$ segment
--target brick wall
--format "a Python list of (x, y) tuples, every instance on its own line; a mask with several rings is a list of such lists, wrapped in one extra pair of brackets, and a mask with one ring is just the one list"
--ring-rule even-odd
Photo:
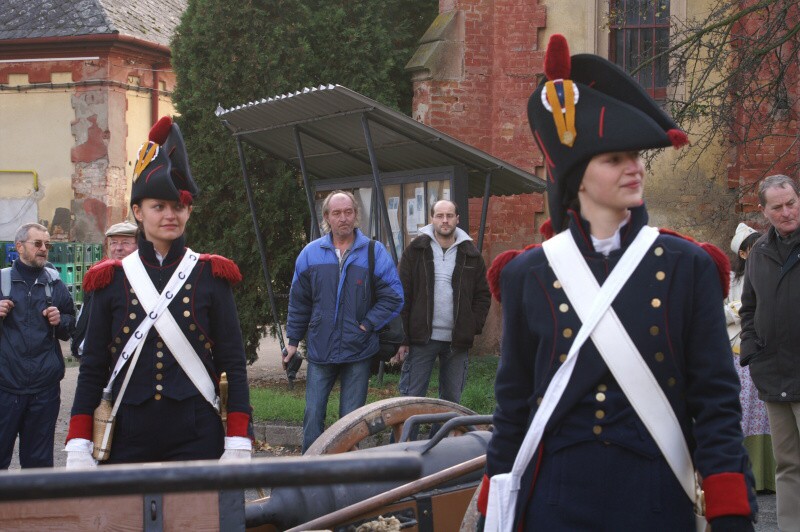
[[(448, 48), (450, 55), (439, 62), (448, 66), (414, 73), (414, 118), (531, 173), (541, 166), (542, 160), (531, 135), (526, 116), (527, 100), (537, 84), (543, 65), (544, 43), (538, 43), (538, 30), (545, 26), (546, 10), (534, 1), (506, 0), (440, 0), (440, 13), (457, 12), (457, 26), (446, 38), (460, 41)], [(544, 220), (544, 199), (542, 193), (490, 198), (482, 254), (488, 265), (497, 254), (506, 250), (520, 248), (539, 239), (538, 227)], [(494, 301), (483, 335), (476, 339), (476, 353), (499, 352), (501, 321), (499, 305)], [(470, 234), (477, 240), (482, 198), (471, 198), (469, 204)]]
[[(757, 104), (745, 105), (740, 104), (737, 109), (737, 123), (742, 125), (738, 130), (733, 132), (732, 139), (736, 147), (733, 153), (732, 163), (728, 169), (728, 185), (731, 189), (739, 187), (740, 197), (736, 210), (742, 218), (755, 220), (757, 226), (764, 219), (754, 214), (758, 212), (757, 185), (764, 175), (785, 174), (800, 180), (800, 148), (798, 122), (797, 118), (800, 111), (800, 71), (795, 57), (780, 57), (785, 66), (782, 72), (777, 62), (777, 54), (787, 56), (791, 50), (797, 51), (791, 40), (783, 49), (774, 51), (768, 57), (772, 60), (763, 66), (758, 74), (751, 77), (752, 85), (744, 90), (762, 94), (763, 79), (775, 80), (782, 73), (786, 94), (764, 94)], [(745, 35), (757, 34), (764, 25), (763, 17), (770, 16), (768, 12), (758, 12), (743, 20), (735, 30)], [(787, 15), (795, 20), (786, 20), (786, 26), (790, 27), (800, 22), (800, 8), (796, 7)], [(735, 42), (745, 44), (746, 38)], [(742, 4), (751, 4), (752, 0)], [(742, 138), (748, 141), (742, 144)]]

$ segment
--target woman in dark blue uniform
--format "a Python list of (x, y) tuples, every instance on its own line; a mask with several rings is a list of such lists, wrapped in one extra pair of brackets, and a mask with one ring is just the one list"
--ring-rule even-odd
[[(544, 156), (549, 173), (548, 198), (553, 232), (569, 231), (580, 255), (598, 286), (607, 280), (640, 232), (652, 234), (652, 240), (640, 246), (643, 256), (610, 305), (635, 346), (628, 361), (652, 374), (650, 396), (665, 395), (667, 408), (675, 412), (677, 442), (684, 440), (690, 478), (693, 466), (702, 478), (707, 518), (714, 531), (751, 531), (756, 510), (752, 479), (742, 441), (737, 381), (720, 305), (727, 282), (728, 261), (720, 250), (673, 233), (646, 228), (648, 216), (642, 200), (644, 169), (639, 150), (686, 144), (686, 136), (646, 93), (616, 65), (594, 55), (569, 56), (566, 41), (559, 34), (550, 41), (545, 62), (547, 78), (530, 97), (528, 113), (533, 134)], [(530, 461), (524, 462), (515, 508), (507, 512), (515, 530), (640, 530), (695, 531), (694, 503), (602, 356), (591, 336), (575, 354), (573, 372), (547, 420)], [(489, 272), (493, 293), (503, 304), (502, 359), (497, 373), (493, 437), (488, 448), (486, 473), (478, 505), (485, 516), (487, 503), (494, 509), (502, 483), (488, 482), (491, 477), (510, 471), (533, 420), (568, 353), (583, 324), (560, 280), (577, 274), (578, 268), (568, 268), (568, 276), (557, 275), (540, 245), (522, 252), (508, 252), (498, 257)], [(486, 525), (495, 528), (494, 514)]]
[[(248, 434), (250, 413), (245, 354), (231, 285), (242, 279), (237, 266), (231, 260), (215, 255), (198, 255), (189, 274), (175, 273), (185, 256), (192, 257), (185, 245), (184, 231), (198, 190), (192, 178), (180, 129), (166, 116), (151, 129), (149, 142), (141, 148), (134, 176), (131, 199), (132, 210), (139, 226), (138, 253), (145, 274), (135, 281), (121, 261), (104, 261), (87, 272), (85, 287), (94, 294), (67, 441), (67, 467), (93, 467), (96, 463), (91, 455), (93, 413), (124, 349), (146, 316), (144, 291), (148, 280), (160, 295), (175, 274), (175, 291), (167, 291), (168, 311), (177, 324), (178, 340), (162, 338), (159, 320), (150, 328), (121, 399), (107, 463), (116, 463), (208, 459), (250, 459), (251, 443)], [(228, 378), (227, 430), (225, 434), (214, 396), (219, 395), (218, 381), (224, 371)], [(116, 402), (134, 356), (129, 357), (111, 386), (111, 403)], [(193, 356), (198, 371), (185, 370)], [(184, 345), (177, 357), (169, 345)]]

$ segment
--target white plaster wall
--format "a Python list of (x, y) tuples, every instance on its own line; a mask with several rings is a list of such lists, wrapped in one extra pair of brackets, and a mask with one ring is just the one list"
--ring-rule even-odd
[[(0, 92), (0, 170), (31, 170), (38, 173), (39, 192), (34, 190), (32, 173), (9, 174), (4, 172), (0, 173), (0, 240), (11, 240), (16, 226), (8, 233), (7, 227), (29, 221), (50, 221), (56, 209), (60, 207), (69, 209), (73, 196), (71, 181), (73, 170), (70, 155), (74, 142), (69, 125), (74, 118), (69, 92), (41, 91), (28, 91), (18, 92), (6, 90)], [(24, 85), (28, 83), (27, 75), (10, 76), (10, 84)], [(22, 209), (25, 214), (18, 221), (13, 218), (22, 205), (30, 205)], [(54, 76), (53, 82), (65, 81)], [(69, 73), (60, 76), (71, 80)]]

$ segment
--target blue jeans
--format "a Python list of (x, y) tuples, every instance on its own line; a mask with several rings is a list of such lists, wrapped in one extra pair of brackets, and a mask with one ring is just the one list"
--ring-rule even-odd
[(366, 403), (370, 372), (371, 358), (359, 362), (338, 364), (320, 364), (309, 361), (307, 366), (306, 381), (306, 403), (303, 424), (303, 444), (302, 449), (304, 453), (323, 432), (327, 408), (328, 398), (338, 376), (341, 390), (340, 396), (339, 413), (340, 418), (361, 407)]
[(425, 345), (410, 345), (409, 353), (403, 364), (399, 387), (400, 395), (426, 397), (432, 370), (437, 357), (439, 361), (439, 398), (458, 403), (465, 384), (468, 365), (468, 349), (452, 349), (450, 342), (431, 340)]
[(53, 467), (54, 434), (60, 406), (60, 383), (36, 394), (16, 394), (0, 391), (0, 469), (7, 470), (10, 464), (17, 435), (19, 435), (19, 460), (22, 468)]

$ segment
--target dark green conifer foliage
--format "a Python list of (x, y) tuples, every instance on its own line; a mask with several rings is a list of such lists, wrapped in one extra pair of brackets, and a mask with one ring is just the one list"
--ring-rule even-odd
[[(248, 359), (255, 360), (258, 343), (272, 319), (253, 226), (242, 178), (235, 141), (213, 113), (219, 104), (226, 108), (319, 84), (338, 83), (409, 114), (413, 88), (404, 67), (417, 47), (417, 41), (438, 13), (438, 2), (431, 0), (190, 0), (172, 43), (173, 65), (178, 79), (174, 99), (195, 177), (201, 190), (187, 236), (189, 245), (204, 252), (222, 254), (236, 261), (245, 279), (234, 291)], [(295, 258), (308, 239), (309, 215), (301, 178), (296, 171), (245, 144), (245, 152), (275, 292), (282, 322), (285, 318)]]

